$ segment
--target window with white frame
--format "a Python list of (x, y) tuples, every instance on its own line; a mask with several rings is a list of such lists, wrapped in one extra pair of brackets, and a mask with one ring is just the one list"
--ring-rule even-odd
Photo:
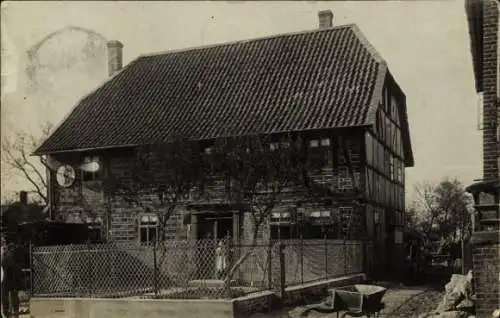
[(320, 143), (322, 147), (326, 147), (330, 146), (330, 138), (322, 138), (320, 142)]
[(158, 216), (154, 215), (142, 215), (139, 220), (139, 242), (143, 244), (152, 244), (158, 239), (159, 227), (159, 221)]
[(275, 143), (270, 143), (269, 145), (269, 149), (272, 151), (278, 150), (279, 148), (279, 143), (273, 142)]
[(273, 212), (271, 215), (270, 226), (270, 231), (271, 239), (275, 240), (276, 239), (290, 239), (295, 238), (296, 234), (297, 234), (295, 225), (292, 219), (292, 212), (291, 208), (284, 207), (280, 207), (277, 212)]
[(80, 164), (80, 169), (82, 174), (81, 176), (83, 181), (93, 181), (100, 180), (100, 173), (102, 169), (101, 166), (102, 166), (101, 159), (99, 156), (87, 156), (83, 157), (83, 158), (81, 166)]
[(207, 147), (204, 149), (204, 153), (207, 155), (209, 155), (213, 153), (213, 147)]

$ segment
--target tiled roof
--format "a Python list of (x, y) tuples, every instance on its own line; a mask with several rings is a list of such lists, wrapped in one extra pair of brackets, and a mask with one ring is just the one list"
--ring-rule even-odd
[(145, 144), (171, 140), (173, 135), (195, 140), (208, 139), (231, 135), (260, 134), (367, 125), (372, 123), (373, 105), (378, 105), (376, 99), (386, 72), (385, 63), (370, 45), (355, 25), (347, 25), (331, 28), (283, 35), (139, 57), (103, 85), (84, 98), (46, 141), (37, 149), (36, 154), (75, 150), (109, 148)]

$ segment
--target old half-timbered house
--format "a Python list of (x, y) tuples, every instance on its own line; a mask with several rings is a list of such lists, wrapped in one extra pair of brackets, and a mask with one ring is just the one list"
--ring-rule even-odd
[[(293, 200), (276, 208), (260, 234), (260, 238), (292, 238), (297, 235), (307, 238), (322, 238), (326, 235), (338, 235), (340, 226), (337, 215), (349, 216), (352, 237), (372, 240), (381, 264), (389, 257), (386, 251), (401, 243), (404, 222), (405, 168), (414, 165), (407, 116), (405, 95), (389, 71), (387, 64), (354, 24), (334, 26), (332, 11), (323, 11), (319, 13), (320, 27), (315, 30), (141, 56), (121, 69), (121, 43), (115, 41), (108, 43), (111, 78), (93, 92), (84, 97), (52, 134), (36, 151), (37, 155), (47, 156), (50, 163), (50, 192), (52, 216), (65, 220), (81, 219), (101, 225), (108, 240), (128, 240), (147, 241), (157, 237), (158, 218), (110, 194), (101, 183), (112, 174), (126, 179), (130, 174), (131, 150), (139, 146), (169, 140), (174, 131), (184, 139), (199, 142), (202, 155), (211, 154), (214, 140), (226, 136), (270, 135), (275, 136), (291, 132), (302, 137), (309, 160), (314, 162), (313, 180), (319, 184), (326, 184), (334, 195), (324, 200), (320, 195), (297, 204)], [(185, 200), (168, 220), (167, 238), (196, 239), (229, 235), (244, 240), (246, 231), (252, 225), (249, 219), (225, 203), (225, 178), (211, 175), (212, 197)], [(297, 221), (291, 214), (307, 219), (307, 227), (296, 227)]]

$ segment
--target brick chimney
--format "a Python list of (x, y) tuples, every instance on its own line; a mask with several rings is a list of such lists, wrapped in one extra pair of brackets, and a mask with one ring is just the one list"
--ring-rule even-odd
[(319, 12), (318, 11), (319, 24), (319, 28), (322, 29), (329, 28), (333, 27), (333, 12), (330, 10), (324, 10)]
[(123, 45), (121, 42), (114, 40), (107, 42), (108, 56), (108, 66), (109, 76), (113, 75), (117, 72), (121, 70), (123, 61), (122, 53)]
[(23, 204), (27, 205), (28, 201), (27, 192), (25, 191), (20, 191), (20, 202)]
[(498, 180), (500, 176), (499, 165), (499, 160), (498, 145), (500, 141), (497, 138), (497, 133), (499, 113), (499, 100), (497, 83), (498, 79), (498, 49), (499, 41), (498, 37), (499, 23), (499, 18), (498, 3), (495, 1), (484, 1), (482, 4), (483, 13), (482, 48), (482, 56), (481, 60), (482, 66), (483, 100), (483, 180)]

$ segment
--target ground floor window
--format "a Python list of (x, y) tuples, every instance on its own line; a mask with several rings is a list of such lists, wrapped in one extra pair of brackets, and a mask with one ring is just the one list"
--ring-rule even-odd
[(139, 242), (143, 244), (152, 244), (158, 239), (159, 225), (159, 218), (155, 215), (142, 215), (139, 221)]

